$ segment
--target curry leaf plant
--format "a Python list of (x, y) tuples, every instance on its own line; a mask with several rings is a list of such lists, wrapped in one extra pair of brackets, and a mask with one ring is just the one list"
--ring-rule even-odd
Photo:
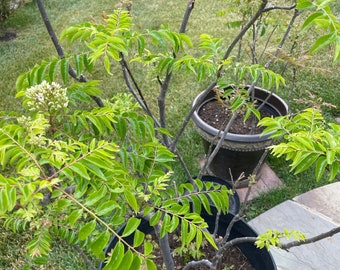
[[(254, 82), (259, 81), (263, 87), (270, 89), (274, 86), (276, 90), (285, 85), (284, 78), (279, 74), (259, 64), (248, 65), (238, 62), (232, 57), (223, 60), (223, 53), (222, 40), (206, 34), (201, 35), (197, 46), (201, 51), (201, 56), (192, 55), (185, 49), (193, 47), (193, 42), (187, 34), (171, 31), (168, 27), (164, 26), (157, 30), (148, 30), (137, 32), (133, 30), (132, 18), (129, 12), (122, 10), (115, 10), (113, 14), (107, 15), (102, 22), (88, 22), (69, 27), (62, 32), (61, 37), (69, 43), (79, 41), (89, 49), (89, 51), (60, 59), (54, 58), (49, 61), (45, 60), (26, 73), (22, 74), (17, 81), (17, 89), (23, 89), (45, 80), (52, 81), (58, 77), (66, 84), (69, 83), (68, 67), (72, 64), (78, 77), (85, 71), (92, 72), (98, 61), (102, 65), (107, 73), (111, 75), (111, 66), (117, 62), (124, 66), (126, 56), (133, 62), (138, 62), (145, 66), (159, 78), (165, 78), (174, 71), (194, 74), (198, 81), (219, 76), (217, 88), (222, 89), (232, 83), (238, 83), (247, 81)], [(232, 110), (242, 109), (246, 111), (245, 120), (253, 112), (259, 118), (259, 113), (254, 106), (247, 106), (249, 97), (241, 91), (233, 91), (230, 101)], [(93, 85), (87, 82), (88, 87), (83, 87), (87, 94), (97, 96), (98, 92)], [(160, 124), (162, 128), (167, 126)], [(161, 118), (160, 123), (165, 121)]]
[[(160, 246), (169, 234), (177, 229), (180, 233), (180, 252), (191, 248), (194, 241), (194, 253), (198, 254), (204, 240), (217, 250), (209, 268), (214, 268), (228, 247), (238, 241), (228, 242), (227, 235), (220, 241), (207, 230), (208, 226), (200, 215), (201, 210), (211, 214), (211, 202), (219, 213), (227, 213), (229, 192), (225, 187), (193, 179), (180, 154), (176, 145), (195, 108), (190, 110), (174, 140), (171, 140), (172, 131), (167, 130), (165, 100), (173, 72), (190, 72), (196, 75), (195, 82), (211, 81), (204, 94), (227, 85), (261, 84), (266, 88), (279, 88), (285, 82), (282, 76), (268, 69), (270, 62), (265, 64), (255, 61), (246, 64), (241, 57), (232, 54), (235, 47), (252, 30), (256, 41), (256, 27), (262, 25), (262, 21), (271, 10), (289, 12), (292, 18), (279, 44), (275, 44), (276, 55), (286, 41), (296, 17), (303, 12), (308, 12), (308, 16), (302, 28), (306, 29), (314, 24), (327, 30), (327, 34), (318, 39), (310, 51), (315, 52), (327, 45), (335, 45), (334, 60), (339, 58), (338, 22), (331, 12), (329, 0), (307, 1), (292, 1), (293, 5), (272, 5), (266, 0), (246, 2), (253, 7), (244, 13), (247, 17), (241, 22), (233, 25), (241, 28), (232, 41), (225, 49), (221, 39), (202, 33), (197, 44), (184, 32), (195, 1), (189, 0), (187, 8), (179, 31), (174, 31), (167, 25), (154, 30), (146, 29), (136, 31), (133, 25), (133, 18), (128, 11), (116, 10), (110, 15), (105, 15), (100, 22), (91, 21), (69, 27), (62, 32), (61, 37), (64, 42), (81, 44), (82, 52), (68, 55), (63, 52), (60, 44), (54, 43), (60, 57), (44, 60), (17, 79), (18, 98), (22, 98), (25, 115), (1, 114), (0, 129), (0, 216), (5, 219), (5, 226), (16, 231), (25, 230), (34, 231), (34, 237), (26, 247), (32, 257), (48, 256), (53, 239), (58, 237), (85, 249), (106, 263), (105, 269), (155, 269), (152, 252), (156, 245), (148, 240), (138, 228), (142, 218), (157, 230)], [(296, 129), (287, 124), (276, 130), (291, 142), (296, 139), (295, 132), (302, 135), (295, 144), (308, 150), (295, 157), (288, 151), (288, 158), (293, 159), (293, 170), (302, 171), (311, 163), (316, 162), (317, 178), (329, 166), (333, 177), (339, 168), (333, 163), (338, 163), (337, 145), (339, 141), (324, 134), (321, 129), (338, 136), (339, 131), (336, 125), (325, 125), (318, 114), (309, 114), (294, 118)], [(125, 84), (139, 104), (132, 102), (132, 96), (121, 94), (100, 102), (101, 106), (94, 108), (87, 102), (83, 108), (79, 104), (100, 96), (99, 81), (88, 81), (85, 76), (99, 67), (111, 75), (114, 64), (121, 66)], [(147, 66), (160, 86), (158, 119), (149, 108), (132, 69), (131, 61)], [(278, 237), (295, 235), (299, 240), (304, 238), (294, 232), (270, 233), (258, 239), (258, 246), (279, 245)], [(235, 114), (249, 105), (249, 93), (234, 91), (230, 95)], [(190, 183), (178, 184), (184, 179), (171, 179), (172, 169), (171, 163), (177, 157), (186, 171)], [(103, 251), (111, 236), (116, 236), (118, 243), (106, 258)], [(47, 16), (43, 15), (44, 21), (54, 42), (56, 38), (47, 23)], [(267, 131), (278, 124), (267, 119), (263, 124), (268, 126)], [(329, 146), (319, 146), (326, 135)], [(122, 234), (118, 234), (118, 229), (122, 224), (126, 224)], [(124, 239), (130, 236), (134, 237), (132, 244)], [(42, 14), (42, 1), (36, 0)], [(285, 154), (283, 148), (278, 150), (277, 155)], [(256, 241), (256, 237), (239, 241)], [(165, 252), (163, 256), (172, 256), (171, 252)], [(291, 121), (280, 117), (280, 122)], [(173, 269), (171, 262), (166, 269)], [(194, 262), (203, 265), (206, 261)], [(301, 162), (311, 158), (312, 162)], [(193, 54), (192, 47), (198, 49)], [(231, 224), (240, 218), (240, 214)], [(314, 137), (314, 132), (321, 135)], [(78, 82), (72, 83), (71, 78)]]
[(272, 133), (271, 137), (276, 140), (283, 138), (283, 140), (277, 144), (270, 147), (271, 151), (274, 156), (284, 156), (287, 160), (291, 161), (291, 170), (295, 173), (300, 173), (313, 166), (315, 167), (315, 177), (318, 182), (327, 171), (329, 172), (329, 180), (333, 180), (340, 171), (340, 125), (333, 123), (327, 123), (318, 109), (314, 108), (309, 108), (294, 116), (286, 116), (274, 118), (265, 118), (260, 121), (259, 125), (266, 127), (263, 133), (268, 134)]
[[(189, 183), (174, 188), (170, 181), (171, 165), (174, 155), (160, 143), (156, 136), (153, 120), (137, 111), (141, 109), (134, 103), (129, 95), (121, 95), (106, 103), (106, 107), (87, 110), (71, 109), (74, 88), (70, 90), (62, 87), (58, 84), (44, 81), (20, 93), (23, 98), (23, 107), (27, 108), (28, 114), (24, 116), (10, 117), (3, 116), (0, 123), (0, 158), (1, 162), (0, 189), (0, 216), (5, 220), (5, 226), (15, 231), (26, 230), (34, 231), (34, 238), (26, 245), (29, 253), (32, 257), (47, 256), (51, 248), (52, 240), (59, 237), (79, 246), (86, 246), (88, 251), (104, 261), (104, 249), (112, 235), (118, 236), (119, 242), (108, 259), (106, 269), (112, 269), (112, 265), (119, 268), (120, 264), (130, 264), (134, 270), (144, 265), (149, 269), (154, 269), (151, 252), (154, 246), (147, 244), (148, 252), (142, 252), (136, 248), (146, 242), (144, 234), (137, 229), (142, 218), (148, 218), (152, 226), (160, 226), (160, 238), (181, 227), (181, 246), (186, 249), (194, 238), (198, 250), (204, 238), (216, 247), (214, 240), (207, 230), (207, 224), (199, 215), (202, 208), (210, 212), (209, 200), (213, 200), (220, 212), (226, 213), (228, 208), (228, 190), (224, 187), (206, 184), (196, 180), (194, 185)], [(117, 227), (127, 222), (123, 235), (117, 235)], [(134, 244), (129, 244), (122, 238), (135, 234)], [(195, 211), (189, 211), (193, 201)]]
[(310, 49), (311, 54), (317, 51), (330, 44), (334, 44), (334, 62), (340, 58), (340, 24), (336, 16), (331, 11), (330, 4), (335, 1), (319, 0), (315, 1), (305, 0), (297, 1), (297, 9), (309, 11), (309, 15), (304, 22), (302, 26), (303, 31), (313, 26), (319, 29), (323, 32), (323, 35), (318, 38)]

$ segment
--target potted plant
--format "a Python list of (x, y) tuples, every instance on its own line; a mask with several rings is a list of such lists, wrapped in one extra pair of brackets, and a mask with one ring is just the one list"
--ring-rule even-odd
[[(238, 179), (243, 173), (243, 178), (235, 183), (236, 187), (243, 187), (248, 186), (248, 177), (255, 173), (257, 178), (260, 172), (258, 164), (261, 160), (266, 148), (273, 143), (269, 136), (264, 136), (259, 132), (253, 131), (257, 125), (252, 123), (255, 119), (254, 117), (246, 122), (244, 122), (244, 115), (238, 115), (231, 126), (229, 132), (225, 135), (220, 149), (212, 161), (207, 169), (212, 175), (216, 175), (227, 181), (232, 182), (233, 179)], [(203, 100), (199, 98), (204, 92), (200, 93), (195, 99), (192, 106), (197, 108), (194, 112), (192, 118), (197, 131), (202, 138), (206, 155), (212, 150), (211, 145), (216, 145), (219, 137), (223, 136), (222, 131), (225, 129), (232, 114), (232, 110), (228, 108), (229, 104), (217, 96), (221, 94), (211, 91)], [(280, 116), (288, 114), (288, 105), (280, 97), (275, 94), (258, 87), (254, 87), (254, 101), (256, 101), (256, 106), (262, 107), (261, 111), (262, 115), (273, 116)], [(247, 86), (243, 89), (248, 90), (250, 86)], [(198, 100), (201, 100), (201, 104), (197, 104)]]
[[(41, 1), (37, 0), (38, 6), (61, 59), (53, 58), (38, 65), (18, 78), (19, 96), (24, 97), (24, 104), (30, 113), (30, 118), (4, 116), (1, 126), (1, 164), (7, 173), (1, 176), (2, 214), (6, 219), (6, 226), (15, 230), (28, 228), (37, 233), (27, 247), (32, 256), (47, 256), (54, 236), (60, 237), (87, 250), (107, 264), (106, 268), (130, 265), (134, 269), (140, 266), (155, 269), (152, 252), (156, 244), (147, 240), (144, 233), (138, 229), (143, 219), (155, 228), (167, 267), (171, 270), (173, 261), (167, 239), (176, 228), (180, 228), (181, 251), (188, 250), (194, 238), (194, 250), (198, 254), (204, 240), (216, 249), (214, 257), (210, 262), (201, 259), (189, 261), (190, 264), (215, 266), (219, 261), (220, 253), (230, 246), (242, 242), (256, 242), (259, 247), (278, 245), (278, 235), (267, 234), (259, 237), (228, 239), (228, 234), (243, 214), (233, 217), (222, 240), (216, 237), (215, 231), (209, 231), (209, 222), (203, 218), (204, 212), (215, 213), (208, 200), (216, 207), (215, 225), (227, 213), (229, 190), (224, 186), (193, 179), (177, 146), (177, 142), (196, 108), (191, 109), (177, 135), (172, 138), (166, 124), (165, 100), (171, 78), (174, 71), (194, 71), (200, 80), (214, 77), (213, 81), (206, 89), (201, 99), (217, 86), (225, 85), (221, 79), (226, 67), (236, 67), (229, 60), (230, 54), (238, 41), (265, 11), (289, 8), (267, 6), (267, 1), (262, 1), (257, 11), (227, 50), (221, 61), (213, 62), (219, 41), (206, 35), (202, 35), (200, 45), (205, 53), (201, 58), (185, 53), (180, 56), (186, 46), (192, 46), (192, 40), (184, 34), (187, 21), (194, 6), (194, 1), (189, 1), (179, 33), (166, 28), (138, 32), (133, 29), (129, 12), (119, 10), (104, 17), (103, 23), (89, 22), (68, 28), (61, 36), (71, 42), (82, 41), (90, 50), (70, 57), (66, 57), (50, 25)], [(98, 81), (88, 81), (83, 73), (92, 70), (99, 62), (110, 75), (114, 63), (120, 63), (126, 86), (139, 103), (138, 107), (131, 101), (130, 96), (121, 95), (110, 101), (99, 99)], [(126, 58), (130, 56), (133, 61), (148, 64), (156, 69), (157, 77), (160, 86), (159, 105), (159, 118), (152, 113)], [(266, 86), (280, 83), (281, 77), (261, 66), (243, 66), (237, 70), (248, 72), (255, 82), (261, 73)], [(177, 157), (186, 172), (188, 182), (181, 184), (171, 180), (171, 162)], [(104, 250), (113, 234), (119, 241), (106, 259)], [(82, 109), (80, 103), (91, 99), (96, 101), (98, 108)], [(236, 114), (249, 100), (249, 94), (243, 101), (234, 103)], [(150, 39), (156, 46), (156, 52), (152, 52), (147, 46)], [(67, 89), (53, 83), (57, 79), (68, 85)], [(132, 244), (124, 240), (131, 235), (135, 235)], [(120, 235), (117, 230), (123, 223), (127, 223)], [(218, 149), (218, 144), (208, 158), (212, 158)], [(79, 81), (70, 85), (70, 76)], [(230, 97), (237, 97), (243, 91), (237, 91)], [(301, 1), (306, 5), (315, 5), (308, 1)], [(297, 233), (284, 232), (281, 236)], [(248, 108), (256, 114), (256, 110), (250, 106)], [(239, 78), (245, 72), (237, 72)], [(136, 249), (144, 244), (142, 250)], [(142, 108), (146, 114), (141, 113)]]
[[(84, 248), (107, 263), (103, 269), (113, 269), (118, 267), (155, 269), (162, 266), (155, 263), (153, 252), (159, 244), (166, 269), (173, 269), (174, 264), (168, 241), (169, 235), (177, 230), (179, 245), (176, 249), (179, 255), (191, 249), (198, 255), (202, 244), (211, 246), (211, 250), (223, 248), (230, 234), (235, 244), (244, 241), (236, 231), (226, 231), (231, 218), (226, 216), (229, 206), (229, 197), (231, 193), (226, 186), (207, 181), (194, 180), (190, 183), (171, 185), (171, 165), (174, 155), (157, 139), (153, 120), (148, 116), (136, 112), (139, 108), (128, 95), (117, 95), (110, 101), (105, 101), (105, 107), (80, 110), (77, 102), (98, 91), (91, 83), (75, 84), (65, 88), (56, 83), (43, 82), (18, 93), (17, 97), (22, 97), (26, 115), (3, 116), (0, 129), (1, 153), (1, 165), (3, 170), (12, 172), (1, 175), (1, 216), (6, 217), (5, 226), (17, 231), (28, 229), (36, 231), (27, 248), (32, 257), (46, 257), (51, 249), (51, 239), (60, 238)], [(157, 245), (146, 237), (147, 231), (142, 231), (146, 221), (154, 230), (157, 237)], [(108, 244), (113, 234), (117, 243), (108, 257), (104, 256), (104, 249)], [(187, 264), (206, 265), (206, 260), (193, 257)], [(269, 251), (257, 251), (267, 257), (271, 259)], [(219, 256), (213, 256), (213, 264), (219, 264)], [(252, 232), (251, 242), (256, 242), (256, 235)], [(216, 215), (220, 224), (214, 229)], [(120, 230), (115, 229), (122, 224), (126, 225)], [(275, 269), (272, 260), (270, 269)]]
[[(216, 267), (218, 269), (222, 269), (226, 267), (234, 267), (236, 270), (242, 267), (246, 269), (276, 269), (276, 266), (272, 256), (266, 249), (260, 249), (252, 243), (252, 240), (256, 239), (258, 235), (247, 223), (239, 219), (227, 233), (227, 229), (229, 225), (235, 217), (233, 214), (229, 213), (226, 215), (220, 215), (217, 225), (215, 220), (216, 209), (212, 208), (214, 216), (202, 211), (201, 215), (208, 224), (209, 231), (213, 232), (214, 230), (220, 236), (228, 234), (228, 242), (231, 243), (235, 241), (240, 243), (234, 245), (238, 248), (237, 249), (229, 247), (221, 256), (220, 254), (222, 247), (215, 254), (223, 257), (221, 261), (217, 263), (214, 260), (214, 258), (206, 257), (204, 253), (211, 253), (204, 244), (203, 251), (201, 254), (203, 260), (185, 262), (182, 258), (178, 258), (178, 256), (190, 258), (190, 254), (200, 255), (191, 250), (191, 252), (187, 250), (179, 254), (176, 254), (176, 245), (171, 246), (174, 251), (176, 262), (180, 263), (174, 266), (177, 268), (190, 269), (191, 267), (203, 269), (208, 269)], [(140, 224), (138, 229), (149, 235), (153, 233), (155, 229), (145, 220)], [(117, 237), (113, 237), (106, 248), (105, 254), (110, 254), (115, 248), (119, 240)], [(99, 264), (98, 270), (106, 269), (107, 264), (104, 261)], [(134, 238), (131, 236), (123, 239), (131, 245), (133, 244)], [(126, 227), (124, 225), (117, 234), (122, 235)], [(217, 226), (217, 232), (214, 228)], [(242, 251), (242, 255), (238, 253)], [(159, 260), (159, 258), (155, 258), (155, 260)], [(107, 269), (111, 269), (108, 265)]]

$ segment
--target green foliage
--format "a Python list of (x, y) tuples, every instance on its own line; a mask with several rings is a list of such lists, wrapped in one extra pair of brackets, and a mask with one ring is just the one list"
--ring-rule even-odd
[[(153, 244), (146, 241), (145, 235), (137, 229), (142, 218), (148, 219), (151, 226), (160, 226), (160, 238), (179, 228), (181, 244), (179, 253), (192, 248), (197, 255), (204, 240), (216, 248), (215, 240), (207, 231), (207, 224), (199, 215), (202, 209), (211, 214), (210, 203), (214, 204), (220, 212), (226, 213), (228, 206), (228, 192), (225, 188), (196, 180), (193, 184), (171, 185), (171, 164), (175, 156), (159, 142), (151, 118), (142, 114), (128, 96), (121, 96), (105, 103), (103, 108), (83, 110), (77, 106), (78, 101), (88, 101), (90, 96), (99, 96), (98, 82), (74, 83), (67, 88), (68, 107), (57, 111), (50, 108), (29, 111), (31, 115), (23, 117), (2, 118), (0, 124), (0, 158), (3, 173), (0, 178), (0, 216), (6, 219), (6, 226), (15, 230), (29, 229), (36, 232), (35, 237), (27, 244), (30, 256), (46, 258), (51, 248), (52, 239), (58, 237), (83, 247), (100, 259), (104, 259), (103, 249), (113, 234), (119, 241), (106, 260), (107, 264), (104, 269), (137, 268), (156, 269), (152, 259)], [(110, 15), (105, 15), (102, 23), (90, 22), (70, 27), (62, 33), (62, 39), (71, 43), (79, 41), (86, 45), (89, 52), (65, 57), (61, 59), (53, 58), (42, 62), (17, 79), (18, 97), (26, 97), (23, 106), (40, 101), (40, 96), (36, 99), (27, 96), (27, 88), (59, 80), (68, 86), (70, 65), (74, 66), (77, 77), (81, 79), (84, 72), (91, 72), (97, 63), (102, 64), (106, 72), (112, 75), (111, 67), (126, 58), (152, 67), (158, 75), (167, 75), (173, 71), (193, 72), (199, 81), (212, 76), (220, 78), (219, 87), (235, 82), (260, 81), (265, 88), (278, 87), (285, 82), (281, 76), (259, 65), (246, 65), (233, 62), (232, 58), (223, 60), (221, 40), (205, 34), (201, 36), (198, 47), (203, 51), (201, 56), (191, 55), (185, 50), (193, 45), (191, 39), (185, 34), (173, 32), (166, 25), (157, 30), (134, 31), (131, 18), (128, 12), (119, 10)], [(274, 138), (285, 135), (291, 146), (272, 149), (277, 156), (285, 155), (292, 160), (292, 169), (300, 173), (315, 163), (317, 180), (329, 167), (333, 179), (339, 170), (338, 147), (339, 128), (335, 125), (324, 125), (320, 115), (302, 115), (293, 119), (294, 125), (264, 120), (268, 132), (275, 129)], [(314, 23), (330, 32), (317, 40), (310, 52), (316, 51), (338, 39), (338, 24), (328, 8), (329, 1), (315, 1), (316, 12), (309, 17), (302, 28), (306, 29)], [(249, 104), (247, 91), (229, 92), (232, 110), (237, 111)], [(260, 245), (277, 244), (278, 233), (272, 233)], [(315, 2), (299, 1), (299, 9), (306, 9)], [(122, 235), (118, 235), (116, 229), (126, 222)], [(128, 244), (124, 237), (134, 235), (132, 244)], [(335, 59), (339, 56), (339, 46), (336, 42)], [(246, 113), (251, 112), (258, 113), (249, 106)], [(144, 243), (144, 251), (136, 250)], [(296, 234), (284, 232), (286, 236)]]
[[(35, 232), (34, 236), (27, 245), (29, 255), (44, 262), (50, 252), (53, 239), (61, 238), (72, 244), (76, 244), (85, 248), (92, 254), (102, 260), (105, 258), (103, 251), (112, 235), (118, 237), (118, 243), (108, 258), (106, 269), (119, 269), (120, 265), (130, 265), (130, 269), (146, 268), (155, 270), (155, 265), (152, 260), (153, 245), (147, 244), (144, 234), (138, 228), (142, 218), (147, 218), (152, 226), (160, 226), (160, 238), (180, 227), (181, 249), (188, 249), (194, 240), (197, 253), (204, 239), (216, 248), (214, 240), (207, 230), (208, 225), (200, 216), (201, 209), (210, 212), (210, 201), (214, 204), (220, 212), (226, 213), (228, 209), (228, 199), (229, 192), (226, 188), (196, 180), (194, 184), (183, 184), (173, 188), (170, 181), (171, 171), (170, 164), (175, 156), (161, 144), (156, 136), (152, 119), (138, 112), (139, 108), (128, 95), (120, 95), (107, 102), (105, 107), (87, 110), (73, 109), (69, 106), (61, 111), (50, 109), (60, 103), (68, 105), (64, 98), (73, 97), (75, 92), (84, 90), (87, 86), (76, 84), (69, 89), (60, 88), (62, 95), (57, 91), (50, 93), (57, 84), (44, 82), (21, 92), (17, 96), (24, 97), (22, 105), (40, 109), (28, 110), (29, 116), (5, 118), (0, 123), (0, 156), (2, 171), (0, 178), (0, 217), (6, 219), (5, 226), (15, 231), (30, 230)], [(116, 229), (126, 222), (122, 235), (118, 235)], [(123, 238), (132, 235), (135, 239), (130, 245)], [(139, 252), (136, 248), (144, 244), (145, 252)], [(195, 211), (190, 211), (192, 205)], [(39, 105), (43, 100), (44, 106)]]
[(285, 81), (283, 77), (279, 74), (272, 71), (258, 64), (250, 65), (244, 65), (236, 64), (235, 68), (234, 69), (234, 73), (238, 78), (239, 81), (245, 80), (248, 81), (246, 77), (247, 75), (250, 76), (250, 81), (255, 82), (261, 80), (261, 84), (264, 88), (269, 89), (273, 88), (275, 86), (275, 90), (279, 90), (281, 85), (283, 86), (285, 85)]
[(70, 65), (74, 66), (78, 78), (84, 71), (93, 72), (93, 64), (92, 64), (88, 54), (80, 54), (73, 56), (62, 58), (53, 57), (48, 60), (43, 60), (40, 64), (36, 64), (32, 69), (27, 72), (20, 75), (17, 79), (16, 86), (17, 90), (24, 90), (29, 87), (39, 84), (44, 81), (51, 82), (58, 80), (61, 77), (63, 84), (69, 84), (69, 67)]
[(332, 12), (330, 5), (335, 0), (321, 0), (315, 1), (305, 0), (301, 0), (297, 2), (297, 9), (302, 11), (306, 10), (311, 12), (306, 19), (303, 24), (302, 28), (303, 32), (313, 26), (322, 31), (323, 35), (318, 38), (314, 43), (310, 50), (310, 53), (314, 53), (319, 50), (326, 46), (330, 45), (334, 45), (334, 55), (333, 59), (335, 63), (340, 57), (340, 24), (336, 16)]
[(262, 248), (266, 247), (270, 251), (270, 247), (274, 246), (275, 247), (280, 247), (281, 245), (281, 239), (283, 238), (287, 238), (285, 239), (289, 240), (293, 238), (297, 241), (304, 241), (306, 236), (302, 233), (298, 231), (294, 230), (290, 230), (284, 229), (284, 231), (280, 232), (276, 230), (268, 230), (258, 236), (256, 241), (255, 244), (258, 248)]
[(278, 89), (280, 84), (284, 84), (284, 79), (278, 74), (258, 64), (248, 65), (234, 62), (232, 58), (223, 60), (223, 54), (222, 39), (216, 38), (206, 34), (201, 34), (198, 47), (201, 51), (199, 56), (188, 53), (186, 49), (193, 46), (192, 40), (188, 35), (171, 31), (166, 25), (157, 30), (146, 30), (142, 32), (132, 31), (132, 19), (129, 13), (121, 10), (117, 10), (112, 14), (107, 16), (102, 23), (88, 22), (67, 28), (63, 31), (61, 38), (72, 43), (79, 41), (86, 45), (90, 50), (90, 52), (67, 57), (60, 60), (56, 58), (43, 61), (28, 72), (20, 76), (17, 81), (17, 88), (20, 89), (40, 83), (44, 80), (51, 82), (59, 75), (65, 85), (69, 80), (68, 69), (70, 65), (74, 66), (78, 77), (85, 71), (92, 72), (95, 64), (100, 58), (106, 73), (111, 74), (111, 66), (116, 62), (122, 60), (122, 56), (129, 57), (131, 62), (138, 62), (151, 68), (157, 76), (164, 75), (174, 71), (194, 74), (200, 82), (209, 77), (219, 77), (220, 82), (231, 84), (245, 81), (260, 82), (262, 86), (269, 89), (274, 86)]
[(286, 160), (291, 161), (291, 171), (297, 174), (303, 172), (315, 164), (315, 176), (317, 181), (321, 179), (322, 175), (327, 171), (329, 172), (329, 180), (333, 180), (340, 171), (339, 162), (340, 164), (340, 125), (332, 123), (326, 123), (322, 115), (318, 110), (310, 108), (294, 116), (288, 116), (273, 118), (265, 118), (260, 121), (259, 125), (266, 126), (263, 134), (270, 134), (270, 137), (277, 140), (283, 137), (284, 141), (280, 142), (276, 145), (270, 147), (272, 153), (278, 157), (285, 156)]

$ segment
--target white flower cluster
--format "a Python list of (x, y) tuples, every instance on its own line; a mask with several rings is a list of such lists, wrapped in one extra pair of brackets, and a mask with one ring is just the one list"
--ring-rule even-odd
[(18, 123), (27, 129), (28, 128), (30, 127), (30, 124), (32, 120), (30, 116), (27, 116), (29, 117), (23, 115), (23, 116), (17, 118)]
[(48, 121), (42, 114), (38, 114), (36, 118), (34, 120), (30, 117), (22, 116), (17, 118), (18, 124), (22, 125), (26, 130), (27, 133), (26, 138), (28, 139), (28, 143), (35, 146), (42, 147), (46, 145), (47, 139), (45, 136), (46, 135), (46, 131), (50, 126), (49, 122)]
[(44, 81), (42, 83), (34, 86), (27, 89), (26, 94), (27, 100), (28, 98), (27, 105), (30, 111), (43, 112), (53, 113), (67, 107), (68, 105), (67, 89), (62, 87), (58, 84), (53, 82), (51, 83)]

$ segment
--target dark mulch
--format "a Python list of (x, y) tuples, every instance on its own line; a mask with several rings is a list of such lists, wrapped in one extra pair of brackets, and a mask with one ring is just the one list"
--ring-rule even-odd
[[(221, 129), (224, 130), (226, 126), (228, 121), (231, 117), (232, 113), (227, 107), (220, 102), (214, 100), (206, 103), (202, 106), (198, 112), (198, 114), (202, 120), (211, 126), (219, 130)], [(252, 114), (245, 123), (243, 119), (245, 115), (239, 114), (236, 118), (229, 132), (236, 134), (259, 134), (263, 131), (264, 127), (257, 127), (258, 119)], [(271, 116), (265, 111), (260, 111), (261, 117)]]
[(11, 31), (5, 31), (1, 32), (0, 30), (0, 42), (7, 41), (9, 41), (16, 38), (17, 36), (17, 34), (15, 32)]

